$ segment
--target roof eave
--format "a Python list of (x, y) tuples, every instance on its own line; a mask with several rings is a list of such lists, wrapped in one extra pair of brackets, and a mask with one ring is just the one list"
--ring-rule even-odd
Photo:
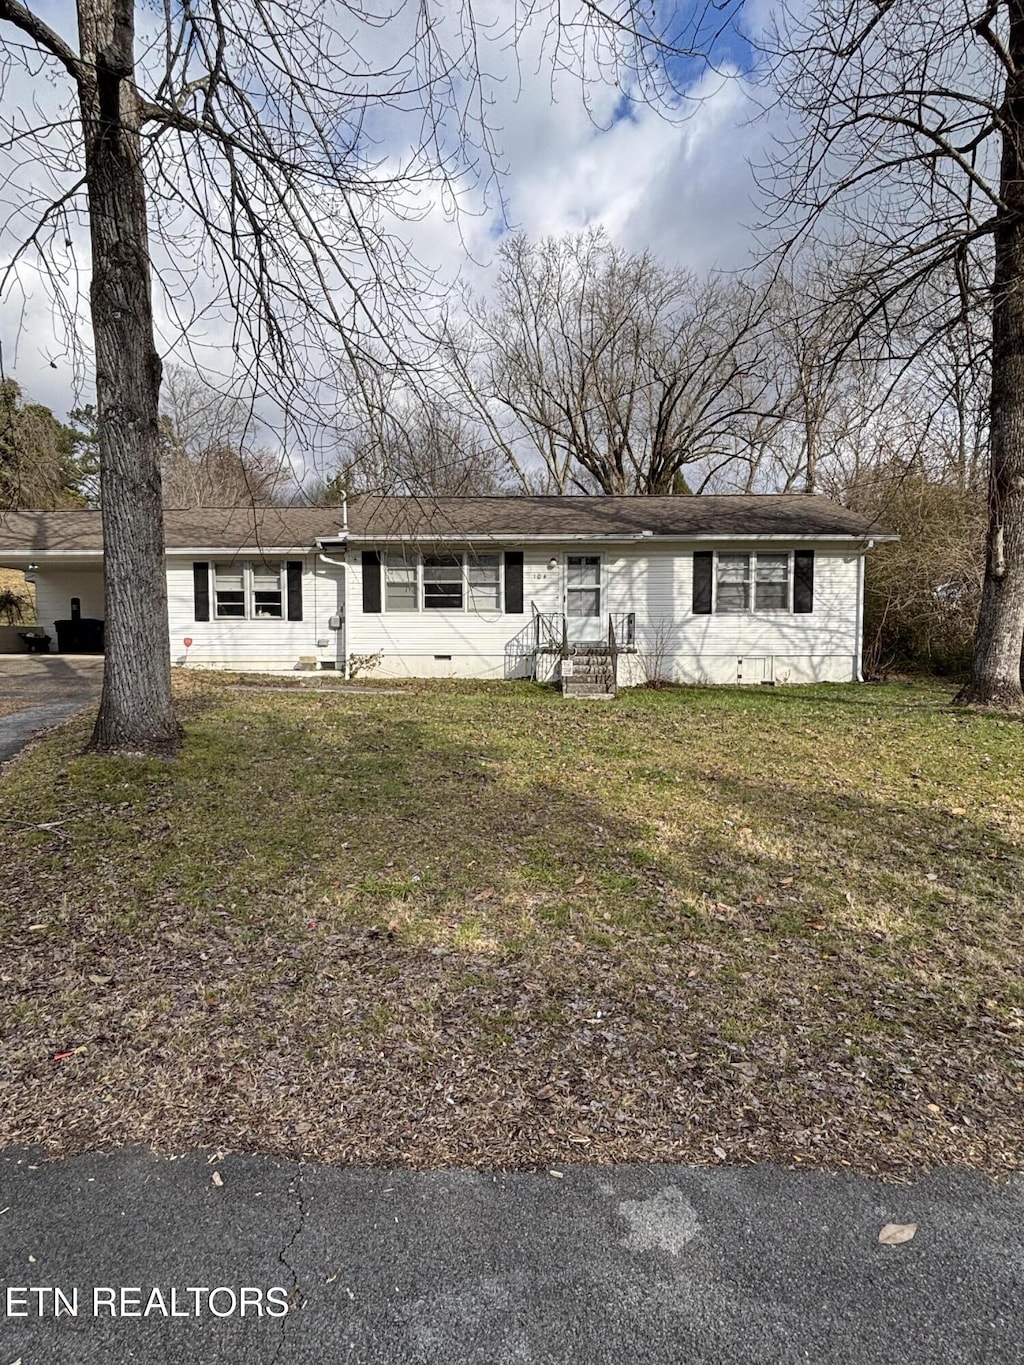
[[(429, 532), (389, 535), (352, 532), (346, 537), (318, 537), (312, 545), (167, 545), (166, 552), (168, 556), (217, 557), (233, 558), (243, 554), (258, 553), (263, 556), (308, 555), (322, 550), (347, 548), (352, 543), (370, 545), (488, 541), (517, 544), (567, 544), (590, 543), (631, 545), (649, 543), (691, 543), (751, 541), (788, 542), (835, 542), (867, 545), (898, 542), (901, 536), (891, 531), (862, 531), (770, 532), (744, 531), (704, 533), (560, 533), (523, 534), (510, 531), (445, 533)], [(21, 569), (29, 563), (59, 563), (71, 560), (103, 560), (103, 548), (39, 549), (0, 549), (0, 566)]]
[(12, 567), (21, 568), (28, 564), (53, 561), (60, 562), (73, 559), (93, 559), (102, 560), (103, 550), (99, 548), (60, 549), (60, 550), (34, 548), (22, 550), (7, 550), (0, 547), (0, 567)]
[(318, 543), (301, 545), (271, 545), (251, 544), (220, 545), (210, 546), (186, 546), (166, 545), (166, 554), (177, 556), (193, 556), (234, 558), (243, 555), (258, 554), (262, 556), (308, 555), (315, 552)]
[[(522, 534), (511, 532), (414, 533), (399, 535), (376, 535), (368, 533), (351, 533), (347, 541), (370, 545), (418, 542), (435, 544), (441, 542), (464, 543), (471, 540), (491, 540), (518, 544), (585, 543), (629, 544), (659, 542), (693, 542), (753, 540), (766, 541), (837, 541), (863, 543), (868, 541), (899, 540), (899, 535), (879, 532), (827, 531), (796, 533), (738, 531), (727, 533), (642, 533), (626, 534), (574, 533)], [(335, 545), (347, 543), (339, 540)]]

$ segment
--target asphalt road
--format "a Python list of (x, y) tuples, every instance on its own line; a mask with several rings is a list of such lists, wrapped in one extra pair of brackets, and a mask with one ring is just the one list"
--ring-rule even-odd
[[(1024, 1180), (996, 1187), (975, 1176), (942, 1174), (908, 1187), (768, 1169), (562, 1168), (561, 1174), (412, 1173), (296, 1166), (260, 1158), (159, 1160), (144, 1152), (130, 1151), (48, 1164), (8, 1152), (0, 1161), (0, 1274), (6, 1294), (0, 1326), (0, 1365), (208, 1365), (336, 1365), (340, 1362), (465, 1365), (677, 1365), (702, 1362), (857, 1362), (866, 1365), (1024, 1361)], [(918, 1223), (915, 1239), (895, 1248), (878, 1245), (878, 1233), (886, 1222)], [(30, 1295), (31, 1287), (78, 1296), (78, 1314), (53, 1316), (54, 1295)]]

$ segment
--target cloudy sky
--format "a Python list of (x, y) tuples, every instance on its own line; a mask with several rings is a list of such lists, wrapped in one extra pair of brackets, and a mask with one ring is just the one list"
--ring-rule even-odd
[[(447, 281), (468, 280), (485, 289), (497, 242), (510, 228), (538, 237), (602, 225), (614, 241), (632, 250), (650, 249), (666, 260), (699, 270), (744, 266), (754, 246), (748, 227), (758, 217), (751, 165), (764, 160), (769, 136), (752, 88), (739, 73), (745, 61), (741, 44), (722, 50), (716, 74), (694, 67), (682, 75), (690, 97), (680, 118), (624, 98), (621, 87), (595, 80), (583, 86), (570, 74), (554, 76), (539, 32), (526, 34), (517, 54), (501, 43), (486, 51), (488, 119), (498, 153), (504, 210), (494, 194), (464, 181), (461, 213), (453, 219), (435, 200), (421, 196), (422, 217), (398, 226), (420, 260)], [(50, 291), (38, 262), (24, 261), (2, 304), (0, 323), (4, 371), (15, 374), (32, 396), (63, 415), (82, 395), (75, 386), (89, 383), (88, 366), (77, 378), (54, 327)], [(61, 74), (35, 64), (30, 72), (12, 68), (3, 97), (3, 109), (33, 109), (37, 117), (58, 108), (67, 83)], [(8, 213), (28, 193), (42, 200), (53, 186), (39, 163), (9, 148), (4, 169)], [(67, 30), (68, 3), (38, 0), (35, 8), (58, 28)], [(26, 215), (15, 212), (1, 241), (7, 259), (25, 225)], [(399, 142), (404, 135), (399, 110), (378, 125), (377, 136)], [(173, 331), (164, 321), (162, 346), (173, 361)], [(219, 338), (214, 327), (207, 339), (215, 345), (227, 338), (226, 326)], [(74, 247), (79, 260), (88, 265), (82, 239)], [(66, 271), (67, 263), (50, 257), (57, 272)], [(89, 332), (84, 312), (78, 325), (83, 337)], [(7, 40), (13, 33), (5, 24), (0, 35)]]

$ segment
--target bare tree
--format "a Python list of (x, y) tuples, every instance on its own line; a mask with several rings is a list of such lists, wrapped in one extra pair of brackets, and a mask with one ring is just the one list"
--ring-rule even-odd
[[(634, 255), (612, 245), (600, 230), (534, 244), (521, 235), (502, 245), (496, 302), (476, 305), (474, 317), (483, 364), (465, 369), (468, 385), (491, 409), (490, 427), (524, 485), (531, 482), (523, 447), (543, 465), (549, 491), (664, 494), (679, 488), (685, 470), (697, 469), (702, 480), (735, 455), (736, 432), (765, 395), (765, 385), (755, 383), (760, 295), (743, 283), (699, 278), (683, 270), (670, 270), (646, 253)], [(492, 414), (496, 403), (511, 420), (511, 429)]]
[[(829, 466), (844, 443), (839, 434), (858, 417), (865, 417), (877, 405), (885, 380), (849, 338), (860, 316), (840, 286), (846, 267), (845, 252), (815, 243), (812, 248), (764, 280), (765, 298), (763, 361), (774, 375), (774, 414), (778, 420), (774, 436), (774, 484), (781, 491), (817, 492), (829, 479)], [(863, 401), (868, 385), (875, 390), (873, 403)]]
[[(194, 339), (196, 319), (231, 318), (226, 344), (251, 391), (269, 394), (281, 407), (282, 440), (290, 438), (300, 402), (320, 410), (327, 355), (340, 354), (358, 371), (374, 345), (393, 357), (399, 341), (422, 328), (407, 248), (393, 230), (412, 190), (480, 184), (491, 176), (493, 139), (487, 120), (491, 79), (482, 53), (507, 51), (531, 24), (552, 70), (623, 75), (632, 96), (678, 104), (674, 75), (689, 81), (737, 2), (662, 13), (634, 0), (516, 9), (506, 24), (482, 23), (470, 0), (442, 13), (399, 7), (376, 10), (310, 0), (272, 6), (243, 0), (193, 0), (144, 9), (142, 53), (137, 53), (135, 0), (77, 0), (77, 35), (45, 21), (21, 0), (0, 0), (0, 18), (18, 38), (4, 47), (6, 67), (65, 81), (68, 103), (52, 116), (16, 104), (5, 113), (4, 148), (52, 175), (55, 192), (38, 206), (33, 181), (13, 218), (22, 242), (1, 281), (16, 287), (18, 260), (32, 250), (61, 299), (67, 332), (77, 332), (75, 301), (60, 293), (83, 189), (86, 195), (106, 573), (107, 660), (93, 749), (125, 752), (173, 750), (182, 735), (172, 706), (161, 505), (159, 407), (161, 364), (154, 335), (154, 260), (158, 261), (162, 302), (186, 338)], [(389, 122), (401, 121), (405, 157), (380, 155)]]
[(295, 476), (283, 455), (252, 444), (253, 419), (250, 407), (216, 389), (199, 372), (180, 366), (165, 367), (161, 409), (161, 462), (164, 505), (171, 508), (218, 507), (268, 504), (276, 500)]
[[(987, 560), (970, 681), (959, 694), (959, 703), (1011, 708), (1024, 706), (1020, 672), (1024, 608), (1024, 0), (993, 0), (977, 12), (936, 0), (818, 0), (809, 7), (783, 9), (771, 41), (776, 81), (798, 131), (776, 162), (775, 184), (782, 218), (800, 233), (842, 223), (844, 235), (865, 243), (858, 289), (868, 319), (898, 324), (908, 310), (923, 315), (932, 307), (931, 334), (937, 337), (967, 311), (991, 304), (992, 330)], [(935, 296), (921, 304), (930, 283), (940, 271), (957, 282), (955, 292), (936, 310)]]
[(492, 496), (509, 493), (512, 475), (503, 453), (488, 440), (486, 427), (460, 411), (457, 393), (437, 386), (442, 378), (450, 380), (451, 375), (435, 377), (433, 390), (424, 394), (408, 384), (405, 377), (382, 365), (375, 374), (362, 376), (359, 386), (349, 383), (344, 420), (338, 433), (342, 453), (333, 477), (306, 490), (307, 494), (317, 490), (328, 495), (332, 484), (349, 492), (446, 496)]

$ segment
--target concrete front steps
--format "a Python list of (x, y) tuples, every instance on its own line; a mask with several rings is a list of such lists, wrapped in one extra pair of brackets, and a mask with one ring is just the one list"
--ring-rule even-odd
[(601, 647), (578, 647), (572, 655), (562, 661), (561, 685), (563, 696), (590, 699), (612, 699), (617, 695), (613, 661), (609, 649)]

